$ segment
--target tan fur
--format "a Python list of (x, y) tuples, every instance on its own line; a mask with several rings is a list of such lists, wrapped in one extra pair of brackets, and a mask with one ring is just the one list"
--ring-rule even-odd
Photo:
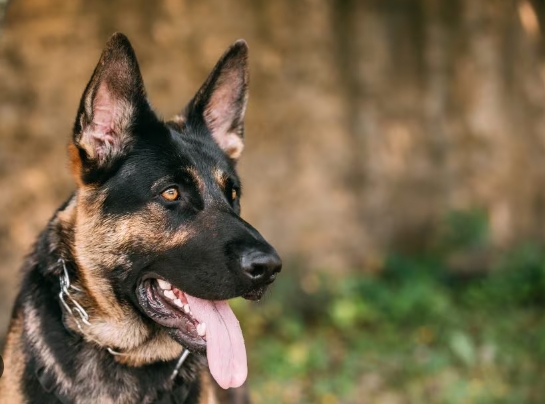
[[(60, 226), (73, 228), (73, 252), (80, 270), (81, 281), (74, 284), (84, 292), (73, 292), (73, 296), (89, 314), (91, 326), (80, 323), (86, 340), (129, 354), (115, 358), (121, 362), (135, 366), (139, 366), (158, 360), (170, 360), (180, 356), (182, 348), (164, 332), (153, 334), (155, 330), (142, 321), (141, 315), (132, 308), (120, 305), (103, 271), (120, 266), (126, 266), (129, 260), (123, 253), (128, 247), (137, 245), (143, 252), (153, 253), (163, 251), (183, 243), (190, 234), (186, 231), (167, 231), (167, 219), (163, 211), (151, 202), (142, 213), (113, 218), (105, 217), (101, 212), (104, 195), (91, 188), (80, 188), (76, 198), (57, 217)], [(67, 325), (77, 333), (81, 333), (73, 317), (67, 317)]]
[[(43, 340), (42, 319), (29, 301), (24, 307), (24, 332), (37, 353), (37, 360), (56, 375), (57, 388), (59, 392), (77, 391), (79, 386), (84, 386), (87, 379), (96, 378), (98, 365), (96, 356), (92, 355), (88, 355), (83, 351), (78, 358), (73, 358), (82, 364), (78, 369), (78, 373), (68, 375), (64, 373), (61, 366), (57, 362), (51, 352), (49, 347)], [(102, 403), (106, 404), (125, 403), (130, 403), (134, 402), (133, 392), (129, 390), (125, 390), (122, 396), (112, 397), (107, 388), (106, 379), (103, 384), (95, 385), (92, 394), (80, 395), (74, 403), (83, 404)], [(133, 385), (129, 379), (124, 381), (129, 385)], [(10, 400), (10, 404), (16, 402)]]
[(206, 193), (205, 192), (205, 186), (204, 182), (201, 177), (197, 170), (193, 168), (190, 168), (186, 170), (190, 174), (197, 184), (200, 192), (202, 194)]
[(23, 326), (22, 313), (19, 313), (11, 322), (9, 334), (7, 336), (6, 345), (4, 350), (5, 354), (4, 361), (4, 373), (0, 380), (0, 404), (6, 404), (23, 403), (20, 384), (23, 375), (25, 359), (25, 351), (21, 340), (23, 332)]
[(42, 320), (36, 311), (31, 302), (27, 302), (23, 307), (24, 315), (24, 321), (23, 325), (25, 333), (30, 342), (35, 348), (38, 355), (38, 360), (48, 369), (53, 370), (56, 375), (61, 391), (67, 391), (72, 388), (72, 384), (71, 380), (64, 372), (61, 366), (56, 361), (51, 352), (49, 347), (42, 338)]
[(78, 387), (87, 385), (87, 380), (99, 377), (100, 382), (94, 385), (90, 393), (87, 389), (84, 394), (79, 394), (74, 404), (92, 404), (96, 403), (105, 404), (127, 404), (136, 402), (135, 391), (129, 387), (134, 385), (136, 381), (131, 375), (125, 375), (123, 382), (127, 388), (123, 389), (121, 394), (112, 395), (108, 388), (109, 382), (109, 375), (99, 371), (100, 363), (96, 355), (87, 355), (84, 353), (78, 356), (81, 365), (78, 369), (77, 374), (73, 375), (76, 392)]
[(227, 179), (226, 175), (223, 171), (218, 168), (215, 168), (213, 171), (213, 175), (217, 183), (222, 190), (225, 190), (226, 183)]
[(199, 404), (219, 404), (219, 402), (216, 394), (214, 385), (209, 371), (205, 370), (201, 372), (200, 383), (202, 384), (200, 385), (201, 393), (199, 399)]
[(68, 147), (68, 151), (70, 163), (70, 167), (74, 178), (78, 186), (83, 186), (82, 179), (82, 165), (80, 157), (78, 148), (71, 142)]
[[(86, 325), (80, 322), (83, 331), (80, 331), (73, 317), (67, 318), (66, 325), (79, 334), (83, 334), (85, 339), (102, 347), (111, 347), (115, 350), (119, 350), (123, 352), (136, 349), (147, 341), (151, 332), (150, 328), (143, 323), (136, 313), (127, 309), (126, 317), (118, 321), (112, 317), (97, 313), (93, 310), (86, 309), (90, 317), (91, 325)], [(80, 304), (85, 307), (85, 300), (79, 300)], [(176, 357), (175, 353), (170, 359)], [(166, 356), (163, 352), (160, 356)], [(149, 353), (146, 356), (151, 357)]]
[(151, 336), (147, 341), (133, 349), (122, 352), (125, 354), (117, 357), (116, 358), (119, 362), (131, 366), (140, 366), (160, 360), (165, 361), (171, 360), (180, 357), (183, 351), (183, 347), (171, 338), (167, 331), (161, 328), (157, 333)]
[(65, 230), (73, 228), (75, 222), (75, 218), (77, 205), (77, 199), (73, 197), (68, 203), (64, 209), (58, 212), (55, 219), (57, 219), (57, 223)]

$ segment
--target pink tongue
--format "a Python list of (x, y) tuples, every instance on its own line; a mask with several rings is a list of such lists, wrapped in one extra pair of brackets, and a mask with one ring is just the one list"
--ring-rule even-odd
[(201, 323), (206, 323), (207, 357), (211, 374), (220, 386), (225, 389), (232, 387), (238, 387), (243, 384), (247, 376), (247, 361), (244, 341), (239, 322), (229, 306), (228, 301), (212, 301), (200, 299), (186, 294), (187, 299), (194, 317)]

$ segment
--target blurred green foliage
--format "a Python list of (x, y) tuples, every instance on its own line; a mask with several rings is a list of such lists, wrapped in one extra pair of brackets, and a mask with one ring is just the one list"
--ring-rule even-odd
[(249, 349), (250, 379), (254, 403), (509, 403), (542, 403), (545, 392), (542, 377), (545, 373), (545, 248), (527, 242), (508, 251), (496, 252), (490, 268), (470, 274), (456, 272), (449, 264), (451, 255), (488, 249), (488, 223), (483, 211), (452, 212), (445, 220), (437, 237), (437, 243), (427, 251), (413, 255), (392, 253), (385, 257), (382, 270), (374, 275), (352, 272), (340, 275), (287, 267), (265, 300), (257, 304), (238, 299), (233, 304), (241, 321)]

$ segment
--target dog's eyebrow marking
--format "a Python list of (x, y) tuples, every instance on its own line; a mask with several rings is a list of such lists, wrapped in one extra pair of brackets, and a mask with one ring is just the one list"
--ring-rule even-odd
[(174, 181), (173, 180), (172, 177), (168, 176), (167, 176), (159, 179), (152, 183), (151, 188), (153, 190), (159, 191), (159, 189), (157, 188), (163, 187)]
[(228, 177), (226, 173), (220, 169), (216, 167), (213, 171), (213, 175), (216, 181), (222, 190), (225, 190), (225, 188)]
[(198, 186), (199, 190), (202, 195), (204, 195), (205, 190), (205, 186), (204, 182), (202, 178), (194, 167), (186, 168), (186, 172), (190, 175), (191, 175), (194, 180)]

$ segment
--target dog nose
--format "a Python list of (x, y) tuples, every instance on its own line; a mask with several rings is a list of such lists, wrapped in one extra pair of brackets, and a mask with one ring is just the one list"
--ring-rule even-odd
[(267, 253), (257, 250), (251, 250), (251, 251), (244, 253), (241, 258), (241, 264), (242, 270), (246, 276), (250, 278), (253, 282), (267, 284), (272, 283), (275, 279), (277, 274), (281, 271), (282, 265), (282, 261), (276, 252), (271, 253)]

